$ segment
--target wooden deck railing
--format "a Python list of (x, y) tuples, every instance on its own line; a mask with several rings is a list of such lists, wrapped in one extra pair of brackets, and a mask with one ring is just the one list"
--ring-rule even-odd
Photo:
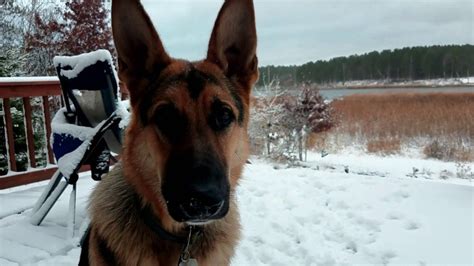
[[(58, 79), (54, 77), (31, 77), (27, 78), (0, 78), (0, 97), (3, 103), (3, 113), (0, 119), (3, 119), (6, 138), (7, 157), (9, 169), (8, 173), (4, 176), (0, 176), (0, 190), (11, 187), (49, 179), (56, 169), (55, 162), (50, 143), (51, 125), (51, 113), (50, 104), (51, 96), (60, 96), (61, 92)], [(11, 98), (21, 98), (23, 103), (24, 119), (27, 150), (29, 160), (28, 171), (23, 172), (19, 172), (17, 167), (15, 146), (14, 123), (11, 108)], [(47, 167), (38, 167), (35, 157), (35, 149), (33, 127), (32, 107), (30, 99), (33, 97), (41, 97), (44, 122), (47, 151)]]

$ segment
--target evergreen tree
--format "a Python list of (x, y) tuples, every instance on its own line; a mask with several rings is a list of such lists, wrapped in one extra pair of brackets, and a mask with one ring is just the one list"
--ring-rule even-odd
[(282, 81), (281, 85), (290, 84), (293, 86), (308, 83), (317, 83), (322, 84), (334, 82), (344, 82), (354, 80), (407, 80), (441, 78), (455, 78), (471, 76), (474, 72), (474, 45), (449, 45), (445, 46), (410, 47), (392, 50), (384, 50), (380, 52), (375, 51), (361, 55), (352, 55), (348, 57), (339, 57), (326, 61), (309, 62), (300, 66), (268, 66), (260, 68), (260, 80), (257, 86), (262, 86), (264, 81), (276, 79)]

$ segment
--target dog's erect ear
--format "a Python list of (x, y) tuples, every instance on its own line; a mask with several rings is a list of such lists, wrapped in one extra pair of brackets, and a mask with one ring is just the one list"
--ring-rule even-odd
[[(115, 45), (118, 53), (119, 71), (120, 75), (128, 85), (135, 84), (140, 80), (153, 74), (159, 74), (159, 71), (164, 69), (171, 61), (171, 59), (166, 52), (159, 37), (150, 20), (139, 0), (113, 0), (112, 5), (112, 26)], [(138, 88), (133, 88), (129, 86), (132, 101), (135, 96), (139, 97), (140, 92)]]
[(258, 62), (256, 54), (257, 39), (255, 21), (255, 14), (252, 0), (226, 0), (217, 17), (211, 37), (208, 49), (207, 60), (219, 66), (230, 79), (239, 82), (246, 88), (251, 88), (258, 77)]

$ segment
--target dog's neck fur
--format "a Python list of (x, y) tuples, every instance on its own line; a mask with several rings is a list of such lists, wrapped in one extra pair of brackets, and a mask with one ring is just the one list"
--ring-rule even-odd
[[(132, 185), (127, 181), (123, 173), (122, 165), (118, 164), (98, 185), (92, 195), (90, 210), (91, 217), (95, 222), (90, 235), (103, 241), (107, 240), (106, 245), (118, 264), (129, 265), (140, 265), (147, 264), (147, 261), (159, 261), (161, 265), (176, 264), (182, 248), (182, 244), (160, 238), (144, 221), (141, 212), (149, 203), (139, 196)], [(207, 258), (212, 258), (215, 263), (214, 255), (219, 254), (222, 258), (222, 264), (229, 264), (229, 260), (232, 256), (238, 235), (229, 236), (228, 234), (238, 234), (239, 228), (237, 207), (233, 196), (231, 196), (231, 205), (229, 213), (221, 220), (202, 226), (202, 235), (192, 248), (191, 253), (198, 261), (200, 265), (206, 264)], [(133, 258), (141, 261), (129, 261)], [(169, 233), (180, 233), (174, 230)], [(219, 246), (214, 245), (218, 242)]]

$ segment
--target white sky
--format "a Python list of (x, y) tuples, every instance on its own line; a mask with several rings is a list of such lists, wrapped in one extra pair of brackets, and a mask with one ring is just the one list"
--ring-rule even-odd
[[(259, 62), (261, 66), (271, 64), (281, 65), (298, 64), (316, 60), (367, 52), (374, 50), (390, 49), (408, 46), (442, 44), (474, 44), (473, 23), (474, 0), (254, 0), (257, 20)], [(223, 0), (141, 0), (153, 21), (169, 53), (174, 57), (193, 60), (202, 59), (206, 53), (210, 32)]]

